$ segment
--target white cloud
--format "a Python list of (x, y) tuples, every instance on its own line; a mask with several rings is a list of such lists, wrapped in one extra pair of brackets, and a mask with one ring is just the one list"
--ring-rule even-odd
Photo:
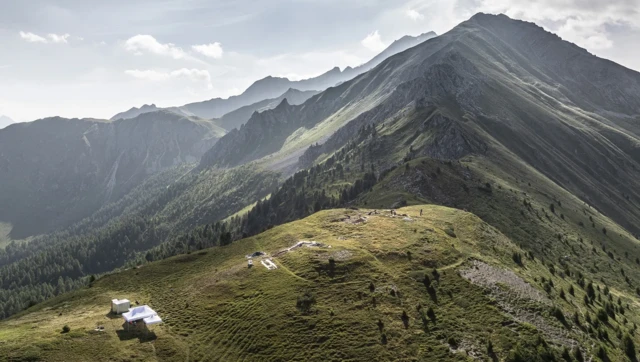
[(385, 45), (382, 41), (380, 36), (377, 30), (372, 33), (371, 33), (361, 41), (361, 44), (368, 49), (375, 52), (379, 52), (385, 49)]
[(410, 9), (406, 11), (405, 15), (414, 21), (422, 20), (424, 19), (424, 15), (413, 9)]
[(210, 73), (206, 70), (182, 68), (177, 70), (169, 71), (147, 70), (126, 70), (124, 73), (138, 79), (159, 82), (175, 79), (187, 79), (196, 82), (204, 82), (208, 89), (212, 89), (211, 78)]
[[(26, 32), (20, 31), (20, 37), (27, 42), (42, 43), (67, 44), (70, 36), (71, 35), (67, 33), (63, 34), (58, 34), (50, 33), (46, 35), (46, 37), (41, 36), (30, 32)], [(81, 40), (83, 38), (77, 38)]]
[(196, 45), (192, 46), (193, 50), (206, 56), (211, 58), (218, 59), (222, 57), (224, 52), (222, 46), (218, 41), (214, 43), (200, 45)]
[(136, 54), (142, 54), (143, 52), (147, 52), (159, 55), (171, 57), (175, 59), (183, 59), (189, 57), (180, 47), (176, 47), (174, 44), (170, 43), (163, 44), (159, 42), (151, 35), (137, 35), (128, 39), (125, 43), (125, 49)]
[(22, 39), (28, 42), (32, 42), (47, 43), (47, 39), (45, 39), (45, 38), (30, 32), (26, 32), (20, 31), (20, 35)]
[(47, 37), (51, 43), (68, 43), (68, 41), (67, 39), (71, 36), (68, 34), (63, 34), (59, 35), (51, 33), (46, 35), (48, 36)]
[(614, 44), (607, 36), (603, 25), (592, 21), (573, 18), (569, 18), (557, 31), (558, 35), (564, 39), (578, 44), (584, 46), (589, 49), (596, 50), (611, 48)]
[(535, 22), (549, 30), (556, 33), (564, 39), (573, 42), (578, 45), (594, 51), (612, 48), (614, 44), (612, 39), (614, 28), (625, 26), (635, 29), (640, 29), (640, 24), (637, 20), (640, 16), (640, 0), (624, 0), (604, 1), (582, 0), (480, 0), (475, 7), (468, 8), (468, 11), (474, 12), (481, 11), (491, 13), (504, 13), (511, 17)]

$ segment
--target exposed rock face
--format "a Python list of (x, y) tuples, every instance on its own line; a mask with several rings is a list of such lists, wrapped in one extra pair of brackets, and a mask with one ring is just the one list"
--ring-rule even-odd
[(464, 129), (458, 122), (440, 114), (437, 114), (425, 121), (420, 131), (426, 132), (428, 131), (432, 133), (432, 140), (423, 148), (417, 151), (419, 156), (428, 156), (432, 158), (447, 160), (458, 159), (473, 153), (478, 154), (484, 154), (488, 147), (484, 141), (476, 135)]
[(290, 105), (298, 105), (304, 103), (307, 99), (320, 92), (316, 91), (301, 91), (294, 89), (290, 89), (279, 97), (272, 99), (267, 99), (235, 110), (226, 114), (216, 121), (218, 125), (227, 130), (231, 130), (235, 128), (239, 128), (247, 122), (255, 112), (261, 112), (275, 108), (278, 104), (279, 105), (285, 98)]
[(317, 95), (301, 105), (290, 105), (285, 98), (276, 108), (259, 113), (255, 112), (246, 124), (239, 129), (232, 130), (204, 155), (200, 163), (200, 168), (215, 167), (231, 167), (252, 161), (278, 151), (289, 137), (296, 131), (303, 128), (308, 129), (313, 127), (329, 115), (336, 111), (344, 104), (344, 100), (340, 98), (340, 92), (329, 96), (324, 91), (322, 98)]
[[(636, 230), (640, 214), (634, 202), (640, 198), (640, 162), (640, 125), (638, 119), (640, 112), (640, 74), (611, 62), (594, 56), (576, 45), (569, 43), (533, 24), (493, 15), (478, 14), (442, 36), (428, 41), (388, 59), (369, 72), (343, 85), (353, 90), (359, 83), (367, 82), (359, 91), (362, 95), (349, 97), (350, 102), (358, 102), (374, 93), (377, 99), (389, 94), (380, 104), (354, 118), (319, 145), (311, 146), (299, 160), (301, 168), (313, 164), (320, 155), (329, 155), (355, 138), (360, 127), (382, 122), (392, 124), (401, 118), (407, 125), (395, 132), (393, 136), (399, 139), (411, 133), (431, 133), (429, 141), (413, 151), (413, 155), (427, 155), (438, 158), (457, 158), (469, 153), (483, 153), (493, 149), (514, 155), (558, 184), (576, 194), (632, 231)], [(381, 137), (374, 148), (389, 151), (394, 145)], [(430, 116), (436, 109), (444, 118)]]
[(134, 119), (111, 122), (98, 120), (51, 118), (12, 126), (0, 132), (0, 205), (14, 205), (0, 208), (0, 220), (12, 223), (14, 227), (12, 236), (19, 238), (47, 231), (55, 227), (65, 225), (87, 215), (105, 203), (116, 200), (152, 174), (186, 162), (195, 163), (225, 132), (207, 121), (190, 119), (165, 111), (144, 114)]

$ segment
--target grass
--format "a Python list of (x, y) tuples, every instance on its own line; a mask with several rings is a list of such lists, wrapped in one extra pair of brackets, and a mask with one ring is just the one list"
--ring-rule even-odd
[[(409, 215), (414, 221), (373, 214), (365, 224), (352, 224), (342, 221), (346, 214), (353, 218), (368, 211), (340, 210), (323, 211), (300, 221), (284, 225), (228, 246), (180, 256), (101, 278), (91, 287), (55, 298), (0, 323), (0, 354), (19, 360), (33, 357), (50, 361), (125, 359), (130, 360), (270, 360), (274, 361), (333, 360), (467, 360), (467, 352), (482, 356), (490, 339), (498, 356), (504, 357), (520, 341), (550, 338), (533, 326), (521, 323), (512, 324), (482, 287), (470, 283), (457, 272), (471, 267), (471, 260), (480, 260), (499, 267), (514, 268), (511, 253), (520, 249), (498, 232), (470, 213), (444, 207), (421, 205), (398, 210)], [(153, 328), (156, 338), (151, 341), (118, 337), (122, 320), (107, 317), (111, 299), (116, 297), (139, 301), (155, 308), (166, 323)], [(299, 248), (274, 258), (279, 269), (269, 271), (257, 262), (249, 269), (244, 255), (260, 250), (272, 253), (294, 244), (299, 240), (313, 240), (328, 244), (331, 248)], [(316, 301), (306, 313), (296, 307), (296, 300), (309, 291)], [(433, 283), (435, 297), (427, 293), (423, 280), (436, 267), (441, 278)], [(546, 271), (540, 264), (532, 263), (526, 270), (517, 270), (525, 279)], [(436, 321), (421, 318), (429, 307), (435, 312)], [(105, 326), (105, 332), (92, 332), (98, 323)], [(71, 333), (60, 334), (63, 325), (70, 325)], [(458, 350), (448, 344), (449, 339), (458, 341)], [(455, 238), (447, 234), (446, 229), (455, 229)], [(403, 311), (407, 313), (408, 320), (402, 320)], [(385, 325), (379, 330), (378, 320)]]
[[(541, 278), (552, 278), (554, 285), (548, 293), (551, 299), (562, 308), (568, 317), (577, 311), (583, 323), (588, 313), (593, 319), (598, 309), (603, 307), (606, 295), (601, 295), (602, 300), (587, 307), (583, 301), (585, 291), (578, 285), (579, 275), (583, 275), (586, 282), (593, 281), (594, 285), (602, 290), (607, 286), (613, 293), (615, 302), (619, 296), (625, 305), (629, 305), (633, 312), (617, 316), (617, 320), (604, 327), (611, 339), (603, 341), (610, 358), (620, 356), (618, 331), (633, 329), (638, 322), (637, 280), (640, 280), (640, 267), (636, 259), (640, 252), (640, 243), (628, 232), (610, 219), (531, 168), (513, 160), (496, 157), (491, 159), (478, 156), (465, 157), (461, 162), (448, 163), (427, 159), (417, 159), (409, 162), (409, 168), (399, 167), (358, 201), (361, 206), (383, 208), (399, 202), (412, 203), (430, 202), (443, 204), (470, 211), (505, 234), (516, 244), (536, 257), (536, 263), (543, 264), (544, 272), (531, 272), (528, 267), (520, 271), (541, 288), (545, 284)], [(576, 292), (574, 298), (566, 293), (572, 285)], [(565, 292), (566, 302), (559, 295), (562, 288)], [(491, 184), (491, 192), (486, 192), (486, 183)], [(550, 204), (554, 204), (555, 214), (550, 209)], [(609, 231), (605, 235), (602, 231), (603, 226)], [(593, 337), (594, 331), (584, 331)], [(526, 257), (525, 266), (531, 262)]]

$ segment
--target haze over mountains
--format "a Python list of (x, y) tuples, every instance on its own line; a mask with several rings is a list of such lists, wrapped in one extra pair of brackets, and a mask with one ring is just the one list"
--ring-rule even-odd
[(0, 187), (0, 205), (14, 205), (10, 208), (3, 207), (0, 211), (0, 220), (13, 224), (12, 236), (17, 239), (50, 231), (66, 226), (94, 212), (104, 205), (117, 200), (151, 175), (183, 163), (196, 162), (205, 151), (226, 132), (209, 121), (183, 117), (168, 111), (161, 110), (140, 115), (133, 119), (110, 122), (101, 120), (53, 118), (18, 124), (0, 132), (0, 177), (3, 181)]
[[(539, 360), (634, 360), (640, 285), (640, 73), (598, 57), (532, 23), (480, 12), (441, 36), (403, 37), (361, 68), (334, 69), (318, 77), (298, 82), (270, 77), (257, 81), (241, 95), (161, 110), (153, 105), (129, 110), (113, 121), (48, 119), (0, 130), (0, 179), (0, 204), (16, 205), (0, 211), (0, 221), (11, 224), (13, 240), (49, 232), (29, 242), (11, 242), (0, 254), (0, 309), (3, 317), (90, 282), (92, 287), (58, 297), (0, 325), (14, 332), (0, 349), (17, 358), (34, 351), (14, 336), (70, 304), (88, 314), (68, 320), (83, 339), (95, 338), (87, 332), (104, 313), (88, 309), (121, 293), (157, 303), (170, 328), (159, 329), (153, 352), (137, 339), (127, 345), (142, 358), (207, 360), (214, 350), (222, 359), (291, 360), (288, 344), (315, 347), (303, 359), (411, 359), (532, 361)], [(47, 341), (35, 349), (38, 356), (62, 356), (56, 341), (66, 336), (47, 337), (59, 326), (49, 322), (33, 334)], [(103, 351), (128, 351), (115, 333), (105, 333), (96, 344)], [(257, 262), (247, 268), (246, 255), (262, 249), (279, 268), (269, 271)], [(317, 239), (333, 248), (317, 247), (284, 248)], [(89, 277), (125, 267), (131, 269), (94, 281)], [(241, 331), (237, 321), (260, 320), (259, 326)], [(400, 216), (382, 209), (419, 205), (399, 210)], [(78, 347), (77, 361), (92, 355)]]
[[(180, 107), (172, 107), (171, 109), (190, 115), (194, 115), (203, 118), (218, 118), (236, 109), (269, 99), (282, 98), (282, 95), (290, 89), (295, 89), (301, 91), (320, 91), (350, 79), (373, 68), (385, 59), (437, 35), (433, 32), (428, 32), (415, 37), (411, 36), (405, 36), (395, 41), (388, 47), (368, 62), (354, 68), (348, 67), (343, 70), (336, 67), (316, 77), (297, 81), (292, 81), (286, 78), (270, 76), (255, 82), (240, 95), (230, 97), (226, 99), (217, 98), (205, 101), (187, 104)], [(144, 112), (155, 110), (155, 105), (145, 105), (139, 109), (135, 108), (112, 117), (111, 119), (130, 118)]]
[(4, 115), (0, 115), (0, 129), (4, 128), (13, 123), (15, 122), (9, 117)]

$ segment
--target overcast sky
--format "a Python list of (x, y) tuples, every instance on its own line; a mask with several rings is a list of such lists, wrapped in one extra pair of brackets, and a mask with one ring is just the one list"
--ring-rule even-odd
[(268, 75), (283, 76), (299, 79), (317, 75), (334, 67), (356, 66), (368, 60), (394, 40), (406, 34), (415, 35), (432, 30), (441, 34), (478, 12), (504, 13), (512, 17), (533, 21), (596, 54), (640, 71), (640, 0), (360, 0), (72, 0), (0, 0), (0, 112), (21, 122), (49, 116), (109, 118), (116, 113), (146, 103), (169, 106), (240, 93), (254, 81)]

